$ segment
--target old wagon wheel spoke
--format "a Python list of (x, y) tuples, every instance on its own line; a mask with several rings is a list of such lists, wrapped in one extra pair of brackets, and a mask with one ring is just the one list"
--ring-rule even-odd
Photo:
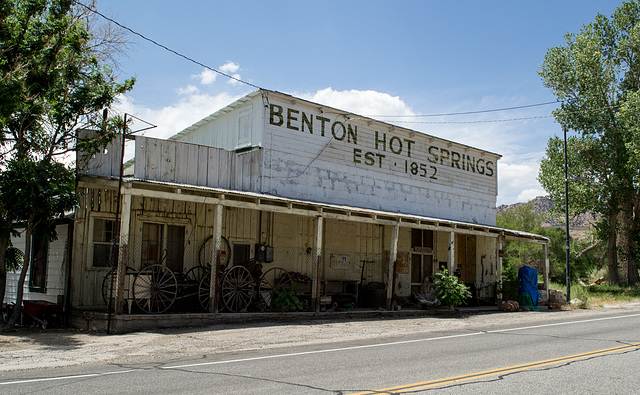
[(178, 291), (177, 279), (170, 269), (163, 265), (157, 264), (148, 266), (140, 271), (136, 276), (133, 283), (133, 296), (136, 303), (141, 310), (150, 313), (160, 313), (166, 311), (172, 306), (176, 299)]
[(259, 295), (259, 301), (263, 309), (267, 311), (275, 310), (277, 307), (276, 300), (277, 292), (286, 288), (290, 288), (292, 282), (290, 274), (284, 269), (278, 267), (274, 267), (266, 271), (260, 280)]
[[(102, 284), (102, 296), (103, 300), (108, 307), (109, 304), (109, 298), (117, 299), (116, 290), (116, 282), (114, 276), (116, 269), (114, 268), (108, 272), (103, 279)], [(125, 281), (123, 285), (125, 298), (129, 296), (131, 281), (126, 276), (134, 276), (137, 272), (133, 267), (126, 266), (125, 271)]]
[(255, 283), (249, 271), (244, 266), (234, 266), (226, 272), (222, 280), (221, 291), (221, 295), (224, 306), (230, 311), (235, 312), (246, 311), (250, 304), (255, 294)]
[(195, 284), (199, 284), (202, 279), (203, 279), (204, 275), (209, 273), (209, 269), (205, 266), (203, 265), (199, 265), (190, 269), (186, 272), (184, 276), (186, 280), (190, 282)]
[(210, 272), (207, 272), (200, 281), (198, 288), (198, 298), (200, 305), (204, 311), (209, 311), (210, 303), (210, 287), (211, 281), (210, 276)]

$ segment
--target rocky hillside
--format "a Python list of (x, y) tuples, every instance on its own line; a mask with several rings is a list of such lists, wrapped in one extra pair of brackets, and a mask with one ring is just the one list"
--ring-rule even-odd
[[(533, 204), (533, 210), (535, 214), (544, 215), (546, 219), (544, 220), (543, 225), (545, 227), (564, 227), (564, 218), (562, 214), (560, 217), (551, 217), (551, 211), (554, 206), (554, 202), (548, 198), (538, 196), (531, 201)], [(590, 213), (586, 213), (570, 219), (570, 233), (572, 237), (581, 238), (585, 237), (589, 229), (596, 220), (594, 216)], [(516, 203), (509, 205), (501, 205), (497, 207), (497, 212), (499, 213), (510, 210), (525, 203)]]

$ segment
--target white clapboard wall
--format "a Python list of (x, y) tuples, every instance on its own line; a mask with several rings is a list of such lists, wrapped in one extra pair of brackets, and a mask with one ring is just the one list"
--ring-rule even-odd
[(417, 132), (362, 118), (304, 101), (271, 94), (268, 107), (264, 108), (265, 129), (263, 134), (265, 162), (263, 191), (272, 194), (309, 200), (476, 223), (494, 225), (497, 188), (497, 162), (499, 155), (476, 149)]
[(134, 177), (138, 179), (160, 181), (182, 184), (212, 187), (246, 191), (254, 191), (259, 190), (261, 158), (262, 150), (258, 149), (249, 152), (239, 153), (218, 148), (199, 145), (169, 140), (163, 140), (138, 136), (135, 143), (135, 158)]

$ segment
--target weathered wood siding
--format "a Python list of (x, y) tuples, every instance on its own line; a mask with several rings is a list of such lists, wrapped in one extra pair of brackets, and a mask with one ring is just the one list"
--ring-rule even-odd
[(408, 130), (379, 123), (350, 118), (348, 114), (337, 114), (302, 101), (285, 100), (278, 96), (270, 95), (270, 106), (263, 109), (266, 122), (264, 135), (265, 159), (263, 192), (276, 195), (308, 200), (355, 206), (491, 225), (495, 225), (495, 206), (497, 191), (497, 155)]
[[(122, 159), (122, 135), (117, 135), (112, 143), (100, 152), (90, 156), (85, 156), (80, 152), (77, 159), (79, 174), (93, 175), (105, 177), (118, 178), (120, 175), (120, 171)], [(84, 130), (79, 132), (80, 139), (85, 138), (90, 138), (94, 132), (88, 130)]]
[[(30, 270), (25, 280), (23, 300), (30, 300), (46, 301), (54, 303), (60, 302), (60, 297), (64, 294), (66, 273), (68, 269), (68, 224), (57, 225), (56, 229), (58, 236), (57, 240), (49, 242), (46, 273), (45, 292), (32, 292), (29, 287), (30, 275)], [(16, 300), (20, 270), (13, 272), (8, 272), (6, 285), (4, 302), (13, 304)], [(25, 237), (14, 237), (12, 240), (13, 245), (24, 252), (25, 248)]]
[(216, 147), (231, 151), (243, 148), (261, 146), (262, 131), (264, 119), (262, 117), (263, 98), (258, 92), (246, 96), (198, 122), (171, 138), (171, 140), (175, 140), (212, 147)]
[(159, 181), (246, 191), (255, 191), (259, 189), (261, 160), (262, 151), (258, 150), (242, 153), (237, 153), (218, 148), (168, 140), (163, 140), (139, 136), (136, 140), (135, 163), (134, 177), (139, 179)]

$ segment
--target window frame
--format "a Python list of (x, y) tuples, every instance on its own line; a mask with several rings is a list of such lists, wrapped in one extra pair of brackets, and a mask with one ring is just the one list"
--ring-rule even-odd
[[(94, 266), (94, 248), (96, 243), (103, 245), (111, 245), (111, 241), (105, 241), (95, 242), (94, 237), (95, 225), (96, 221), (111, 221), (115, 223), (115, 215), (92, 215), (90, 219), (88, 234), (88, 241), (87, 256), (86, 260), (87, 264), (87, 269), (94, 270), (109, 270), (112, 268), (107, 265), (105, 266)], [(120, 226), (121, 222), (119, 220), (115, 230), (117, 243), (116, 244), (116, 250), (119, 251), (119, 238)]]
[[(33, 234), (31, 236), (31, 246), (29, 273), (29, 281), (28, 283), (30, 292), (46, 293), (47, 279), (47, 274), (49, 262), (49, 247), (50, 243), (46, 236), (40, 236)], [(36, 252), (43, 250), (39, 248), (40, 244), (38, 243), (44, 243), (44, 257), (42, 266), (42, 285), (34, 285), (34, 276), (36, 265)]]

